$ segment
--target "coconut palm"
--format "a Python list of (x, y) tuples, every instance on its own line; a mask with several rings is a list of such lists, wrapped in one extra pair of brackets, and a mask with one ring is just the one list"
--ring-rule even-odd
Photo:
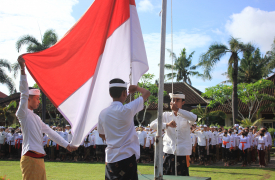
[(186, 49), (184, 48), (181, 52), (179, 57), (176, 57), (175, 53), (168, 49), (167, 50), (172, 58), (175, 59), (174, 65), (169, 64), (165, 64), (164, 68), (168, 70), (172, 70), (172, 67), (175, 72), (176, 73), (169, 73), (165, 75), (165, 78), (169, 78), (167, 79), (170, 80), (175, 77), (176, 77), (176, 81), (179, 82), (183, 80), (183, 82), (185, 82), (191, 85), (192, 83), (190, 77), (191, 76), (203, 76), (197, 71), (195, 71), (196, 67), (191, 65), (192, 63), (192, 57), (194, 53), (194, 51), (187, 57), (186, 53)]
[(231, 37), (229, 41), (229, 47), (223, 44), (215, 43), (211, 45), (206, 53), (201, 55), (199, 63), (199, 66), (202, 66), (204, 70), (204, 77), (208, 79), (211, 79), (211, 72), (216, 64), (222, 57), (228, 53), (230, 54), (230, 57), (228, 61), (228, 72), (232, 71), (233, 90), (232, 97), (232, 107), (233, 123), (234, 125), (238, 116), (238, 104), (237, 85), (238, 69), (239, 53), (247, 51), (253, 49), (253, 47), (250, 43), (248, 44), (242, 44), (244, 43), (237, 41), (239, 40), (232, 37)]
[(5, 70), (6, 68), (10, 73), (12, 69), (12, 68), (10, 63), (6, 60), (4, 59), (0, 59), (0, 83), (6, 85), (8, 88), (11, 95), (12, 93), (16, 92), (15, 86), (13, 81), (7, 74)]
[[(30, 35), (25, 35), (20, 38), (19, 39), (16, 43), (16, 48), (18, 52), (21, 50), (22, 46), (27, 45), (27, 52), (31, 53), (41, 51), (46, 49), (52, 46), (57, 42), (58, 38), (58, 37), (54, 30), (50, 29), (44, 33), (42, 40), (41, 38), (41, 43), (34, 37)], [(46, 97), (44, 93), (42, 91), (42, 117), (43, 121), (45, 121), (46, 107)], [(20, 68), (19, 64), (17, 63), (13, 65), (14, 72), (14, 76), (16, 76), (17, 73)]]
[[(273, 68), (269, 68), (269, 64), (271, 63), (271, 59), (267, 54), (263, 57), (261, 57), (261, 53), (259, 48), (251, 48), (251, 49), (243, 53), (243, 57), (240, 61), (240, 64), (238, 68), (238, 83), (254, 83), (257, 81), (266, 77), (271, 73), (274, 73)], [(228, 79), (222, 83), (227, 83), (227, 82), (231, 83), (233, 82), (232, 77), (233, 69), (230, 69), (230, 71), (223, 74), (223, 75), (227, 75)]]

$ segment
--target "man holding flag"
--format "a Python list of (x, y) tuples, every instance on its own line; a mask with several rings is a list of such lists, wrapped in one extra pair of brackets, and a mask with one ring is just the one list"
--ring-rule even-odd
[(23, 139), (22, 148), (22, 156), (20, 161), (20, 165), (22, 173), (22, 179), (25, 180), (37, 179), (41, 180), (46, 179), (46, 175), (44, 161), (45, 152), (43, 146), (43, 133), (45, 133), (53, 140), (71, 152), (76, 149), (76, 147), (70, 146), (59, 134), (54, 131), (43, 122), (40, 117), (33, 112), (33, 110), (37, 109), (39, 105), (40, 91), (39, 89), (29, 89), (26, 77), (25, 70), (25, 66), (24, 59), (20, 56), (18, 59), (21, 68), (20, 87), (20, 91), (21, 93), (19, 107), (16, 113), (17, 118), (18, 118), (22, 128)]
[(134, 126), (134, 118), (135, 114), (143, 109), (144, 105), (144, 101), (150, 96), (150, 92), (147, 90), (134, 85), (129, 86), (129, 93), (139, 92), (143, 95), (131, 102), (125, 105), (123, 105), (127, 97), (127, 83), (120, 79), (114, 79), (110, 81), (109, 88), (110, 96), (112, 97), (113, 101), (111, 105), (105, 109), (100, 112), (98, 123), (98, 129), (99, 135), (102, 139), (106, 139), (107, 146), (106, 151), (106, 160), (105, 179), (112, 180), (110, 179), (130, 180), (128, 179), (136, 180), (138, 179), (137, 170), (137, 164), (136, 160), (139, 159), (140, 153), (139, 143), (137, 135)]

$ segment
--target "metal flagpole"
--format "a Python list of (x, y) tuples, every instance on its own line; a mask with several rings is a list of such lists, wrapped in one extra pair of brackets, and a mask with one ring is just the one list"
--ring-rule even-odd
[(163, 152), (162, 131), (163, 101), (164, 80), (164, 73), (165, 55), (165, 51), (166, 31), (166, 18), (167, 0), (162, 0), (162, 10), (161, 31), (161, 37), (160, 58), (160, 64), (159, 79), (158, 100), (158, 120), (157, 135), (155, 140), (156, 144), (155, 152), (154, 175), (155, 180), (162, 180), (163, 178), (163, 157), (162, 159)]

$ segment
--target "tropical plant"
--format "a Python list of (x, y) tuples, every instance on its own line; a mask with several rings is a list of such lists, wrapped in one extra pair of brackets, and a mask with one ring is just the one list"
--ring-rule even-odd
[[(138, 86), (146, 89), (150, 91), (151, 95), (148, 98), (144, 103), (145, 108), (144, 109), (143, 116), (141, 120), (139, 118), (139, 113), (136, 114), (136, 119), (140, 126), (145, 120), (146, 114), (148, 107), (152, 104), (158, 104), (158, 96), (157, 98), (158, 86), (155, 84), (151, 83), (152, 79), (156, 76), (153, 74), (151, 74), (147, 73), (142, 76), (138, 84)], [(134, 97), (135, 99), (141, 96), (142, 95), (138, 92), (137, 91), (134, 95)], [(167, 94), (165, 90), (163, 94), (165, 96)]]
[(240, 123), (242, 127), (259, 126), (263, 119), (264, 118), (260, 118), (254, 121), (251, 120), (253, 119), (247, 118), (243, 119), (240, 121)]
[[(50, 29), (44, 33), (42, 40), (41, 38), (41, 43), (34, 37), (30, 35), (25, 35), (20, 38), (19, 39), (16, 43), (16, 48), (18, 52), (20, 51), (23, 45), (28, 45), (27, 48), (27, 52), (31, 53), (41, 51), (46, 49), (52, 46), (58, 41), (58, 37), (54, 30)], [(42, 91), (42, 120), (45, 121), (46, 105), (46, 97), (44, 93)], [(14, 65), (13, 63), (14, 75), (16, 78), (17, 73), (20, 68), (20, 64), (16, 63)]]
[(11, 115), (14, 114), (14, 110), (17, 106), (17, 105), (16, 101), (11, 101), (9, 104), (4, 107), (0, 107), (0, 111), (2, 111), (0, 115), (3, 115), (5, 120), (5, 126), (7, 126), (9, 122), (14, 120), (14, 117)]
[(12, 68), (10, 63), (6, 60), (4, 59), (0, 59), (0, 83), (6, 85), (8, 87), (10, 94), (15, 93), (16, 91), (15, 86), (13, 81), (7, 74), (5, 70), (6, 68), (10, 73), (12, 69)]
[(199, 63), (199, 66), (202, 66), (204, 70), (204, 77), (208, 79), (211, 79), (211, 72), (216, 64), (222, 57), (228, 53), (230, 54), (230, 57), (228, 61), (228, 72), (233, 71), (232, 74), (233, 88), (232, 97), (232, 109), (233, 123), (234, 125), (238, 116), (238, 102), (237, 85), (238, 81), (237, 80), (238, 75), (238, 71), (239, 53), (247, 51), (253, 49), (253, 46), (250, 44), (242, 44), (244, 43), (238, 41), (238, 39), (231, 37), (229, 40), (229, 47), (223, 44), (215, 43), (211, 45), (206, 53), (201, 55)]
[(223, 118), (224, 119), (226, 118), (226, 114), (222, 111), (211, 111), (209, 112), (207, 108), (208, 107), (202, 108), (200, 104), (199, 104), (196, 109), (193, 109), (190, 111), (197, 115), (200, 120), (198, 120), (202, 122), (202, 124), (207, 124), (209, 125), (210, 121), (209, 123), (209, 118), (214, 116)]
[(192, 67), (191, 63), (192, 65), (192, 58), (195, 51), (194, 51), (187, 57), (186, 53), (186, 49), (184, 48), (181, 52), (179, 57), (176, 57), (175, 53), (168, 49), (166, 50), (170, 53), (170, 57), (171, 57), (175, 60), (174, 65), (170, 64), (165, 64), (164, 68), (168, 70), (172, 70), (172, 68), (175, 72), (166, 74), (165, 77), (166, 78), (169, 80), (176, 77), (176, 81), (178, 82), (182, 81), (191, 85), (192, 85), (192, 83), (190, 77), (191, 76), (203, 76), (197, 71), (195, 71), (197, 67), (193, 65)]

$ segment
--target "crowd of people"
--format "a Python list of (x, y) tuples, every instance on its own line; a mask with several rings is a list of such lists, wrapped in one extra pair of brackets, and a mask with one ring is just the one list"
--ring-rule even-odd
[[(192, 153), (190, 157), (190, 163), (192, 164), (198, 162), (200, 166), (201, 164), (206, 166), (223, 160), (225, 166), (233, 165), (241, 161), (243, 167), (259, 161), (260, 167), (266, 167), (270, 161), (270, 150), (272, 146), (272, 137), (266, 128), (262, 128), (258, 131), (256, 126), (248, 127), (242, 127), (237, 124), (230, 129), (218, 128), (214, 126), (200, 125), (198, 127), (196, 123), (190, 127), (190, 133), (192, 148)], [(71, 152), (60, 146), (50, 139), (44, 133), (43, 138), (43, 144), (46, 154), (45, 159), (53, 161), (87, 161), (104, 162), (106, 143), (99, 135), (97, 129), (94, 129), (83, 141), (77, 151)], [(22, 143), (23, 139), (21, 129), (20, 127), (15, 129), (10, 127), (8, 128), (0, 127), (0, 159), (21, 159)], [(139, 126), (141, 127), (136, 127), (136, 131), (139, 141), (141, 155), (137, 162), (144, 163), (153, 163), (154, 159), (154, 143), (156, 134), (156, 130), (151, 129), (148, 125), (148, 127)], [(60, 126), (50, 126), (55, 131), (68, 142), (70, 142), (72, 138), (71, 130), (69, 124), (64, 127)], [(163, 137), (165, 134), (165, 130), (163, 130)]]

